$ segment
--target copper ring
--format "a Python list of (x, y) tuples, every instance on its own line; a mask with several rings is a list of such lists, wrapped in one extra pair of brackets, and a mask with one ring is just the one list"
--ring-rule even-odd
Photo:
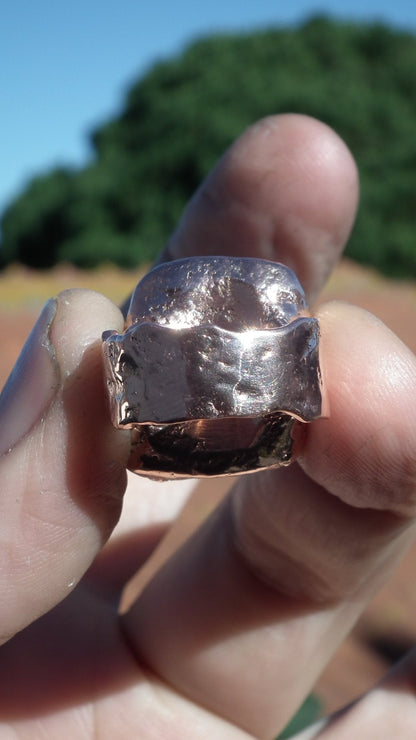
[(259, 259), (228, 257), (194, 257), (162, 264), (152, 270), (139, 282), (132, 296), (125, 333), (105, 332), (103, 339), (105, 370), (113, 424), (118, 428), (132, 430), (132, 451), (128, 467), (139, 474), (158, 479), (234, 475), (289, 464), (294, 457), (293, 431), (298, 422), (309, 422), (322, 416), (322, 384), (319, 360), (319, 323), (308, 314), (303, 290), (294, 273), (284, 265)]

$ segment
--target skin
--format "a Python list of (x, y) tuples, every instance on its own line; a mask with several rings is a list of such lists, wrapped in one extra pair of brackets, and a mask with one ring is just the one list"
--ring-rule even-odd
[[(171, 553), (171, 531), (181, 532), (193, 482), (153, 483), (125, 474), (130, 436), (111, 427), (101, 377), (100, 332), (123, 327), (122, 313), (104, 297), (88, 291), (66, 291), (41, 317), (0, 399), (1, 593), (0, 738), (130, 738), (179, 740), (273, 738), (288, 721), (372, 595), (388, 577), (413, 537), (416, 508), (416, 358), (378, 319), (352, 306), (334, 303), (321, 307), (322, 361), (331, 416), (308, 426), (299, 461), (289, 468), (243, 477), (229, 487), (217, 480), (203, 486), (198, 499), (202, 508), (219, 505), (177, 552)], [(254, 125), (231, 147), (195, 195), (167, 247), (166, 259), (201, 253), (242, 254), (279, 260), (294, 268), (312, 302), (338, 260), (350, 233), (358, 203), (357, 167), (344, 143), (327, 126), (303, 116), (287, 115), (267, 119)], [(301, 734), (299, 738), (414, 738), (416, 723), (414, 692), (415, 657), (411, 654), (380, 686), (342, 714)], [(124, 589), (122, 616), (117, 609)]]

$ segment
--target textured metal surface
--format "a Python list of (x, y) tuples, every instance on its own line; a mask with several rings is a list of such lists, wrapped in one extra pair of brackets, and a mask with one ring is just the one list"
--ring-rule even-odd
[(132, 470), (155, 479), (164, 479), (194, 477), (208, 477), (240, 474), (290, 464), (293, 453), (292, 433), (295, 422), (293, 417), (283, 414), (272, 414), (258, 419), (225, 419), (191, 422), (157, 426), (145, 425), (132, 431), (133, 441), (129, 465)]
[(287, 324), (296, 317), (306, 312), (306, 304), (303, 290), (294, 273), (286, 266), (264, 260), (245, 258), (217, 257), (200, 257), (179, 260), (163, 264), (149, 272), (138, 284), (132, 296), (127, 324), (138, 324), (149, 321), (176, 329), (210, 324), (228, 330), (245, 331), (251, 328), (260, 329), (276, 328)]
[(204, 257), (176, 261), (158, 266), (139, 283), (133, 295), (125, 334), (106, 332), (103, 344), (113, 424), (119, 427), (133, 429), (133, 447), (129, 466), (137, 472), (154, 477), (174, 477), (236, 474), (289, 463), (292, 455), (292, 433), (295, 420), (310, 421), (320, 416), (322, 411), (321, 381), (318, 354), (319, 328), (317, 320), (308, 316), (303, 291), (294, 273), (288, 267), (265, 261), (246, 258)]

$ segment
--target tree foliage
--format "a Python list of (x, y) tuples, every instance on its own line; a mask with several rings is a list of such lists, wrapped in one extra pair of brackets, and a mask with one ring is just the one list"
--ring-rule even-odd
[(276, 28), (244, 35), (214, 35), (193, 43), (178, 56), (158, 63), (130, 88), (120, 115), (96, 130), (91, 137), (94, 154), (92, 163), (80, 171), (55, 170), (35, 179), (3, 214), (1, 262), (20, 261), (40, 268), (64, 259), (85, 267), (111, 260), (127, 267), (153, 258), (177, 222), (186, 201), (227, 146), (247, 125), (268, 114), (291, 111), (306, 113), (327, 122), (346, 140), (358, 162), (362, 181), (362, 202), (358, 221), (348, 249), (349, 256), (395, 275), (416, 275), (415, 220), (416, 164), (416, 36), (377, 24), (363, 26), (336, 22), (324, 17), (315, 17), (297, 28)]

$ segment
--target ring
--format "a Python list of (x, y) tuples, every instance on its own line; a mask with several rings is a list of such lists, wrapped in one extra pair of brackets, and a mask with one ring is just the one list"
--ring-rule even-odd
[(138, 284), (132, 296), (124, 334), (108, 331), (103, 334), (103, 353), (112, 422), (118, 429), (132, 429), (132, 449), (128, 466), (134, 472), (155, 479), (236, 475), (289, 464), (295, 458), (294, 429), (302, 422), (309, 422), (323, 415), (322, 381), (319, 360), (319, 322), (308, 314), (304, 292), (295, 274), (286, 266), (261, 259), (217, 256), (188, 258), (161, 264), (150, 271)]

